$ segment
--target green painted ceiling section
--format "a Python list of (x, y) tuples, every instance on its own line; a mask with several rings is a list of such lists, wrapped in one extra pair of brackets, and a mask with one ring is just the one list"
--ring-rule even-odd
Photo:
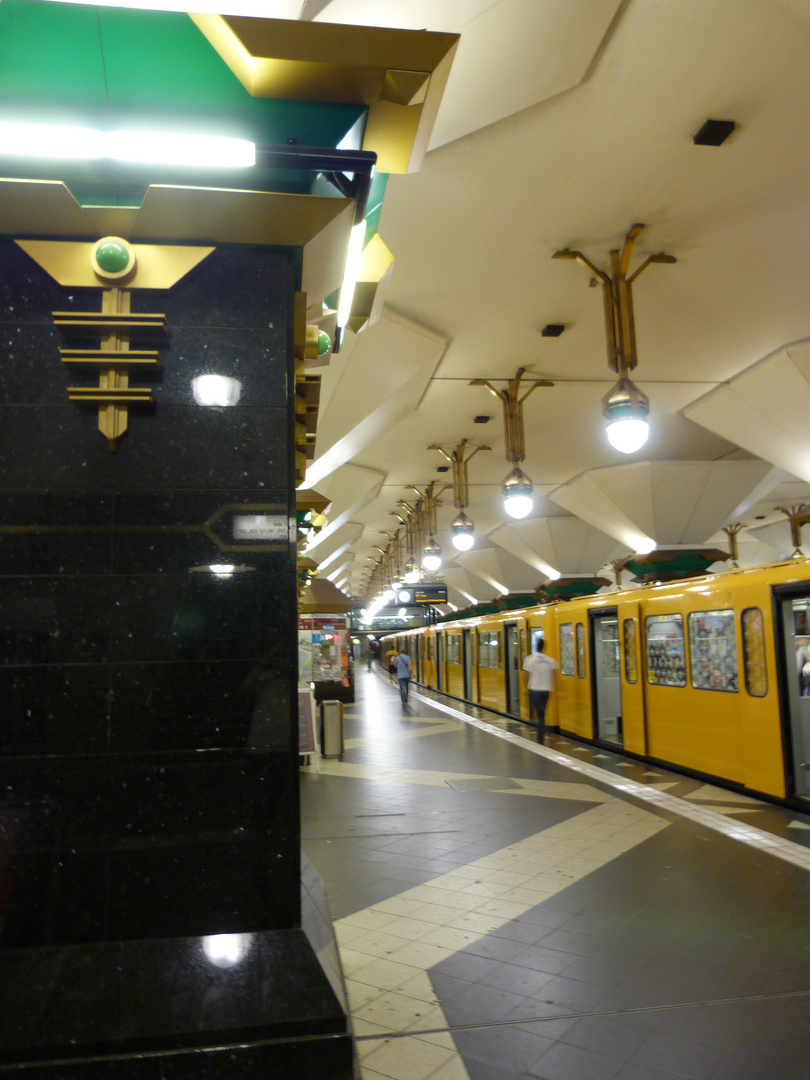
[(335, 147), (365, 109), (359, 105), (253, 99), (186, 14), (47, 2), (43, 0), (1, 0), (0, 5), (0, 106), (9, 119), (20, 112), (23, 101), (27, 116), (96, 124), (137, 120), (165, 120), (169, 110), (172, 118), (220, 129), (222, 133), (266, 143), (284, 143), (293, 138), (301, 145)]
[[(98, 127), (128, 126), (171, 127), (246, 138), (258, 143), (335, 147), (365, 113), (365, 106), (252, 98), (186, 14), (111, 8), (33, 0), (1, 0), (0, 5), (0, 119), (87, 125)], [(148, 183), (200, 183), (212, 186), (278, 191), (311, 192), (315, 186), (314, 174), (287, 170), (184, 170), (166, 167), (126, 165), (107, 161), (88, 163), (49, 162), (44, 159), (37, 163), (36, 178), (64, 180), (82, 204), (139, 205)], [(32, 177), (31, 161), (3, 160), (3, 176)], [(380, 195), (375, 201), (374, 232), (379, 214)]]

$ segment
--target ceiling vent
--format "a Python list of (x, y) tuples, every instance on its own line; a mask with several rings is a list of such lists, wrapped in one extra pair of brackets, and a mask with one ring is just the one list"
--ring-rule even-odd
[(732, 134), (736, 127), (735, 122), (730, 120), (718, 120), (708, 119), (693, 136), (694, 145), (719, 146)]
[(541, 330), (541, 336), (546, 337), (559, 337), (564, 332), (565, 328), (564, 324), (548, 324)]
[(491, 420), (491, 416), (485, 415), (478, 415), (474, 417), (474, 423), (479, 424), (486, 424)]

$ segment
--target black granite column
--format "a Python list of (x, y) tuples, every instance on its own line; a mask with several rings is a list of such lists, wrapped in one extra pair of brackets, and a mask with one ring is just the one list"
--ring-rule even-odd
[[(55, 1076), (349, 1076), (350, 1052), (343, 1013), (301, 927), (296, 725), (294, 510), (291, 439), (293, 266), (291, 254), (269, 250), (218, 250), (169, 292), (132, 292), (132, 311), (165, 313), (169, 335), (149, 345), (160, 350), (162, 371), (130, 381), (154, 387), (155, 407), (130, 411), (128, 430), (113, 454), (97, 429), (97, 409), (69, 402), (66, 387), (90, 378), (66, 369), (58, 348), (73, 344), (54, 328), (52, 311), (99, 311), (101, 290), (64, 290), (9, 240), (0, 244), (0, 1037), (0, 1072)], [(241, 396), (233, 408), (196, 405), (191, 379), (210, 372), (240, 380)]]

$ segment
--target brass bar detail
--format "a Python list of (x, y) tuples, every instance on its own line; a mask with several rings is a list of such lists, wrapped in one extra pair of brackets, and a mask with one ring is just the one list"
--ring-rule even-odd
[(140, 334), (168, 334), (168, 321), (164, 314), (131, 313), (130, 308), (130, 290), (106, 287), (102, 293), (102, 312), (53, 312), (54, 325), (66, 335), (99, 335), (100, 347), (96, 350), (66, 348), (60, 350), (62, 362), (85, 370), (89, 367), (98, 369), (98, 387), (69, 386), (67, 395), (71, 401), (98, 404), (98, 429), (106, 439), (110, 450), (115, 451), (119, 440), (128, 428), (128, 408), (135, 406), (150, 406), (155, 403), (152, 389), (129, 387), (129, 370), (160, 370), (160, 356), (156, 350), (130, 349), (130, 336)]

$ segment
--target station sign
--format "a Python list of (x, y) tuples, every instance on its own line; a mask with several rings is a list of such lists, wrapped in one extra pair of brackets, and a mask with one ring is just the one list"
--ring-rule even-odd
[(446, 603), (448, 599), (447, 584), (430, 584), (419, 584), (409, 587), (401, 588), (397, 594), (397, 602), (404, 606), (412, 604), (427, 604)]

